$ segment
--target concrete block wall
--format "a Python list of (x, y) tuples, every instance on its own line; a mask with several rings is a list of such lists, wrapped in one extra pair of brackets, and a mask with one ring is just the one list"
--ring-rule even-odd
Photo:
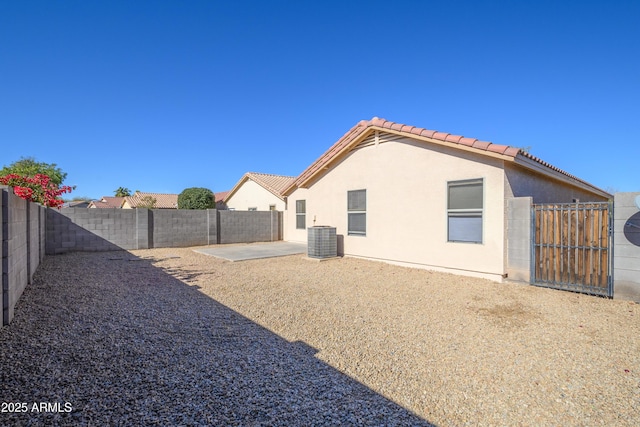
[(520, 197), (507, 199), (506, 214), (506, 264), (505, 269), (508, 280), (527, 282), (531, 282), (531, 208), (533, 201), (531, 197)]
[(640, 302), (640, 209), (636, 206), (635, 199), (640, 196), (640, 192), (633, 193), (616, 193), (614, 197), (614, 233), (613, 264), (614, 298)]
[(277, 241), (281, 239), (281, 217), (282, 213), (278, 211), (230, 211), (222, 210), (218, 212), (219, 227), (218, 230), (219, 236), (218, 243), (222, 244), (235, 243), (243, 243)]
[(73, 251), (103, 251), (125, 249), (138, 249), (136, 226), (136, 210), (122, 209), (98, 209), (76, 208), (64, 208), (62, 209), (47, 209), (46, 254), (58, 254)]
[(152, 211), (149, 209), (142, 208), (140, 209), (136, 209), (136, 213), (135, 233), (136, 244), (135, 248), (140, 249), (146, 249), (153, 248), (153, 226)]
[(40, 263), (44, 258), (44, 252), (43, 248), (44, 242), (44, 222), (42, 218), (46, 209), (42, 206), (35, 203), (28, 203), (27, 208), (28, 235), (27, 233), (29, 251), (28, 260), (28, 271), (29, 281), (30, 283), (36, 270)]
[(208, 245), (210, 241), (209, 230), (209, 215), (212, 215), (215, 222), (215, 210), (187, 210), (167, 209), (165, 210), (157, 209), (152, 211), (153, 223), (153, 247), (182, 247)]
[(14, 316), (14, 307), (29, 281), (28, 267), (27, 232), (27, 204), (28, 202), (14, 195), (12, 191), (6, 191), (7, 197), (7, 208), (6, 213), (7, 229), (7, 233), (4, 237), (6, 244), (6, 257), (3, 261), (4, 268), (3, 275), (3, 307), (4, 311), (3, 320), (3, 324), (8, 324)]
[(178, 247), (201, 246), (220, 243), (245, 243), (282, 240), (282, 213), (275, 211), (227, 211), (205, 210), (145, 209), (104, 209), (66, 208), (61, 210), (50, 209), (46, 210), (46, 254), (57, 254), (73, 251), (97, 251), (141, 249), (165, 247)]
[(0, 221), (2, 225), (0, 229), (1, 251), (2, 311), (1, 325), (8, 325), (13, 318), (15, 305), (32, 278), (43, 257), (41, 250), (44, 237), (44, 223), (40, 220), (45, 208), (34, 203), (28, 202), (14, 195), (12, 189), (8, 187), (0, 187), (1, 204), (0, 215)]

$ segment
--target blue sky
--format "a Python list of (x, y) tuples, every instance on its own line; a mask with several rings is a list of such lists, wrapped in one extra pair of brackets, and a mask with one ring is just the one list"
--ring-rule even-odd
[(60, 1), (0, 0), (0, 166), (28, 156), (60, 166), (68, 175), (65, 184), (77, 186), (71, 196), (102, 197), (120, 187), (151, 192), (178, 193), (189, 187), (206, 187), (216, 192), (230, 189), (246, 171), (296, 176), (357, 122), (375, 116), (402, 123), (529, 149), (532, 154), (602, 188), (619, 191), (640, 191), (640, 24), (640, 1), (347, 1)]

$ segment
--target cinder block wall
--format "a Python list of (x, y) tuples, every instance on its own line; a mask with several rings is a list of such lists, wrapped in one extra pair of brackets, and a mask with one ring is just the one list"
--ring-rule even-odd
[(512, 198), (507, 200), (506, 218), (507, 237), (506, 252), (506, 271), (508, 280), (527, 282), (531, 282), (531, 208), (533, 201), (531, 197), (520, 197), (518, 198)]
[(27, 203), (28, 223), (28, 246), (29, 250), (28, 259), (28, 266), (29, 284), (37, 268), (42, 260), (44, 255), (41, 251), (41, 243), (45, 243), (40, 230), (44, 228), (40, 216), (44, 212), (45, 208), (35, 203)]
[(280, 230), (281, 218), (282, 213), (278, 211), (234, 211), (218, 210), (219, 222), (218, 221), (219, 244), (238, 243), (265, 242), (280, 240), (281, 236)]
[(41, 250), (44, 236), (44, 223), (40, 221), (44, 208), (34, 203), (28, 202), (14, 195), (12, 189), (3, 186), (0, 190), (1, 205), (0, 221), (2, 225), (0, 233), (1, 246), (0, 255), (2, 259), (1, 265), (2, 289), (2, 325), (8, 325), (14, 316), (14, 307), (27, 285), (31, 280), (43, 257)]
[(29, 281), (27, 265), (28, 261), (27, 240), (27, 202), (13, 194), (11, 190), (3, 190), (6, 201), (3, 205), (4, 211), (3, 220), (7, 222), (3, 226), (3, 245), (6, 251), (3, 251), (3, 325), (9, 324), (14, 315), (14, 307)]
[(96, 251), (141, 249), (165, 247), (184, 247), (223, 243), (243, 243), (282, 240), (282, 213), (277, 211), (218, 211), (214, 210), (136, 209), (104, 209), (67, 208), (59, 210), (47, 209), (46, 254), (57, 254), (73, 251)]
[(614, 257), (613, 261), (614, 299), (632, 300), (640, 302), (640, 210), (635, 203), (635, 199), (640, 193), (615, 193), (614, 198)]
[(198, 210), (156, 209), (152, 211), (153, 225), (153, 247), (178, 247), (199, 246), (209, 244), (209, 228), (208, 223), (210, 214), (212, 214), (215, 221), (215, 210)]
[(125, 249), (137, 249), (136, 210), (122, 209), (98, 209), (76, 208), (66, 208), (62, 209), (47, 209), (46, 254), (57, 254), (72, 251), (103, 251)]

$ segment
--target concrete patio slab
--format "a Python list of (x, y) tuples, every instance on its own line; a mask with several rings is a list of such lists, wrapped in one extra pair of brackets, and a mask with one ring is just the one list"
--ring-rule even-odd
[(291, 255), (299, 254), (303, 254), (307, 252), (307, 245), (305, 244), (278, 241), (278, 242), (241, 244), (232, 244), (218, 245), (195, 250), (197, 252), (231, 261), (239, 261), (253, 259), (267, 258)]

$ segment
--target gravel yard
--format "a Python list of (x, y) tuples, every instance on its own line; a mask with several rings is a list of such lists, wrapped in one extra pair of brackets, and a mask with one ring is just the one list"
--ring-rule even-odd
[[(27, 403), (28, 412), (0, 414), (0, 424), (49, 425), (440, 425), (569, 425), (640, 426), (640, 305), (516, 284), (504, 284), (347, 258), (321, 262), (307, 260), (303, 255), (235, 262), (223, 261), (185, 248), (96, 253), (75, 253), (47, 258), (19, 302), (13, 324), (0, 330), (1, 402)], [(33, 404), (59, 402), (59, 411), (33, 412)]]

